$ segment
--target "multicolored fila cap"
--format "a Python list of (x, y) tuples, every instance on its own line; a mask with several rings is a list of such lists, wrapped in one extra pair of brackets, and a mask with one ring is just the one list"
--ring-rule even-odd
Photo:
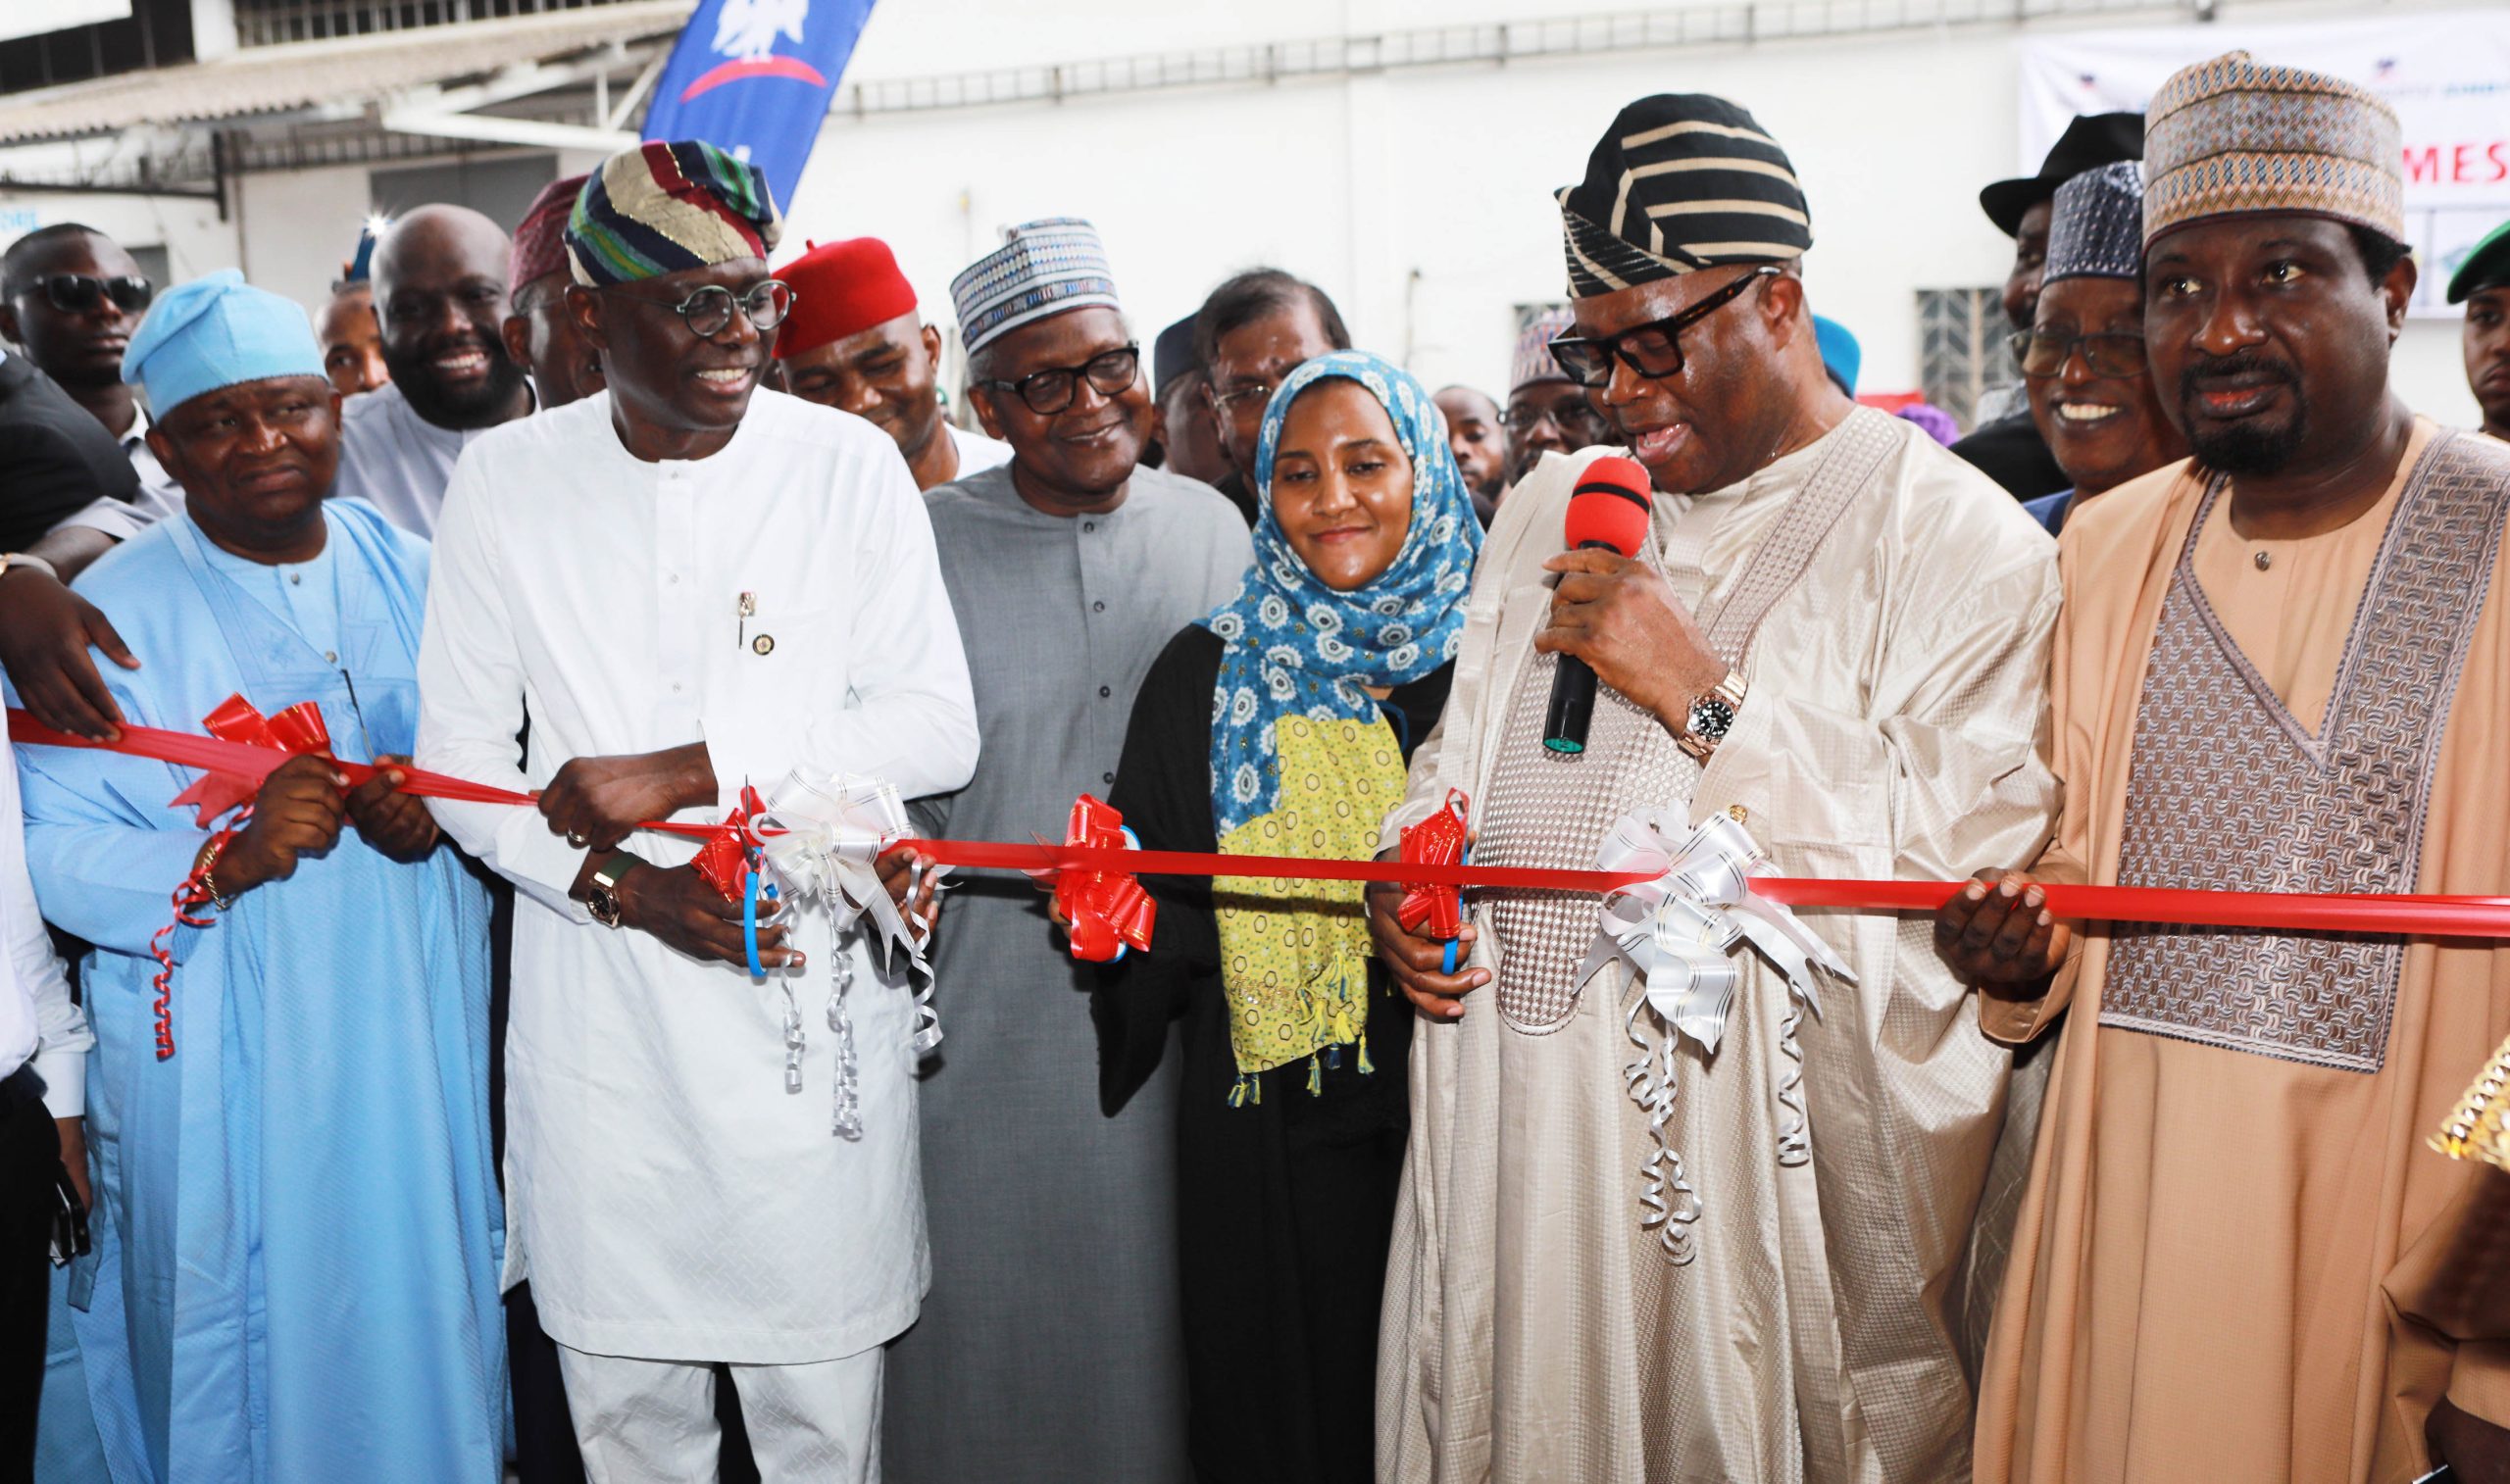
[(610, 157), (588, 177), (575, 204), (563, 237), (575, 282), (595, 288), (750, 258), (765, 260), (780, 236), (781, 223), (765, 176), (758, 169), (704, 141), (649, 142)]

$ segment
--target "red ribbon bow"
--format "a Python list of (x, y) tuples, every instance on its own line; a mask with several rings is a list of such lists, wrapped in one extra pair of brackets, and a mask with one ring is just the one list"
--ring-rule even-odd
[[(1444, 808), (1417, 825), (1406, 827), (1401, 834), (1400, 860), (1407, 865), (1454, 866), (1461, 860), (1467, 843), (1467, 796), (1451, 788)], [(1454, 941), (1461, 932), (1461, 888), (1455, 885), (1416, 882), (1409, 885), (1397, 909), (1397, 919), (1407, 932), (1420, 933), (1439, 941)]]
[[(1053, 900), (1067, 921), (1072, 953), (1078, 959), (1100, 963), (1116, 962), (1128, 947), (1149, 951), (1157, 905), (1131, 873), (1119, 870), (1064, 867), (1057, 874)], [(1074, 803), (1066, 842), (1067, 847), (1138, 850), (1138, 841), (1123, 826), (1120, 812), (1085, 792)]]
[(743, 785), (738, 806), (707, 835), (692, 863), (697, 872), (728, 902), (738, 902), (742, 895), (742, 879), (759, 840), (754, 821), (768, 811), (755, 787)]
[[(297, 703), (267, 718), (244, 697), (236, 693), (214, 709), (203, 721), (204, 729), (219, 740), (277, 750), (292, 755), (327, 754), (333, 744), (317, 704), (309, 701)], [(255, 776), (211, 768), (173, 800), (168, 807), (197, 806), (197, 822), (205, 828), (211, 821), (253, 801), (268, 772)]]

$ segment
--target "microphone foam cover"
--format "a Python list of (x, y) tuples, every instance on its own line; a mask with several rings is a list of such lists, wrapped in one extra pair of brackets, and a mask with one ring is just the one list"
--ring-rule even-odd
[(1651, 481), (1643, 466), (1629, 458), (1616, 456), (1597, 459), (1581, 471), (1565, 518), (1565, 546), (1572, 550), (1590, 543), (1602, 544), (1625, 557), (1634, 556), (1646, 539), (1651, 519)]

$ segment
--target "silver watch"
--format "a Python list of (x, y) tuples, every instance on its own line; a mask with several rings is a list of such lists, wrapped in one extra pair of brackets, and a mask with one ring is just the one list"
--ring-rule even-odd
[(1682, 731), (1676, 739), (1682, 750), (1695, 760), (1705, 763), (1730, 732), (1745, 697), (1745, 683), (1739, 671), (1731, 669), (1714, 688), (1693, 702), (1686, 715)]

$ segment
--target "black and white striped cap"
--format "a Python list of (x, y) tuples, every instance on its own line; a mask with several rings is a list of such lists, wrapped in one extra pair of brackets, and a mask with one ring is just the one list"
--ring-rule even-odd
[(1584, 180), (1556, 193), (1562, 211), (1571, 298), (1587, 298), (1716, 265), (1788, 261), (1801, 255), (1812, 243), (1807, 204), (1786, 153), (1746, 111), (1719, 97), (1696, 95), (1655, 95), (1625, 107), (1590, 156)]

